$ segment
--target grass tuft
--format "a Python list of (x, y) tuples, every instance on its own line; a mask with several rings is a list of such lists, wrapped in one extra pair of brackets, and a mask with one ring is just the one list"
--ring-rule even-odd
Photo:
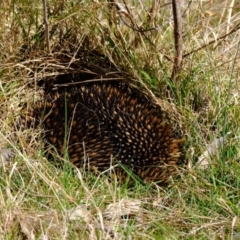
[[(0, 148), (12, 148), (16, 155), (10, 162), (0, 167), (0, 235), (2, 239), (172, 239), (238, 239), (240, 234), (239, 206), (240, 168), (239, 124), (240, 110), (239, 106), (240, 32), (236, 31), (224, 38), (220, 38), (239, 24), (239, 1), (199, 1), (183, 2), (182, 7), (184, 30), (184, 56), (180, 83), (172, 82), (170, 78), (174, 53), (173, 25), (171, 7), (164, 1), (137, 1), (119, 2), (125, 14), (119, 13), (114, 5), (103, 1), (59, 1), (51, 0), (47, 1), (52, 55), (47, 52), (44, 30), (42, 4), (38, 1), (19, 0), (1, 2), (0, 35)], [(135, 178), (130, 188), (128, 182), (121, 184), (105, 175), (98, 176), (73, 168), (66, 161), (61, 169), (47, 160), (43, 150), (40, 130), (32, 130), (16, 129), (17, 119), (25, 108), (30, 110), (35, 102), (42, 96), (42, 89), (37, 87), (37, 80), (69, 71), (69, 63), (75, 63), (78, 49), (93, 50), (103, 53), (118, 69), (128, 73), (137, 85), (153, 95), (165, 100), (178, 109), (186, 134), (186, 147), (188, 168), (182, 170), (178, 179), (173, 179), (169, 187), (161, 188), (154, 184), (144, 184)], [(208, 169), (201, 169), (196, 163), (210, 142), (227, 135), (225, 143), (210, 160)], [(54, 156), (55, 161), (59, 160), (60, 156)]]

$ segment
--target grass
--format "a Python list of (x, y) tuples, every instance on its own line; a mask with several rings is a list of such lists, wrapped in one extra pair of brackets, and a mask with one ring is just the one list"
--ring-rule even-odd
[[(152, 14), (148, 14), (148, 10), (153, 6), (150, 0), (137, 3), (130, 1), (128, 6), (137, 25), (147, 29), (158, 27), (158, 31), (154, 30), (141, 33), (127, 27), (119, 17), (115, 8), (108, 6), (107, 2), (89, 1), (76, 1), (66, 2), (48, 0), (51, 43), (53, 51), (67, 50), (74, 53), (81, 43), (91, 49), (99, 50), (138, 81), (139, 86), (145, 86), (157, 96), (168, 100), (176, 105), (186, 130), (186, 145), (188, 168), (181, 171), (181, 178), (173, 179), (168, 187), (162, 188), (153, 184), (143, 184), (135, 179), (130, 187), (115, 180), (110, 181), (106, 176), (97, 177), (81, 170), (74, 170), (66, 163), (62, 169), (57, 168), (47, 160), (43, 151), (42, 142), (37, 139), (42, 134), (37, 130), (15, 130), (16, 120), (26, 105), (29, 110), (41, 95), (36, 83), (38, 78), (59, 72), (59, 61), (48, 55), (42, 36), (42, 5), (37, 1), (18, 0), (1, 3), (0, 35), (0, 114), (0, 146), (14, 149), (15, 156), (10, 163), (0, 168), (0, 239), (168, 239), (238, 239), (240, 234), (239, 189), (240, 182), (239, 119), (240, 115), (239, 100), (239, 56), (239, 30), (224, 39), (191, 54), (184, 59), (180, 83), (175, 83), (170, 80), (172, 64), (166, 57), (173, 58), (174, 54), (171, 9), (169, 5), (160, 7), (157, 3), (152, 10)], [(193, 2), (188, 9), (183, 3), (184, 44), (185, 53), (190, 52), (206, 43), (223, 35), (239, 23), (239, 4), (235, 1), (219, 1), (211, 3), (205, 1)], [(219, 137), (224, 136), (230, 132), (223, 146), (211, 160), (211, 164), (205, 171), (195, 164), (206, 149), (206, 145)], [(128, 14), (123, 17), (126, 23), (131, 24)]]

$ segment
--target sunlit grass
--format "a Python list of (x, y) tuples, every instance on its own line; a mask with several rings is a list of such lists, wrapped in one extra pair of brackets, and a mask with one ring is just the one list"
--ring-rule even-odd
[[(0, 147), (12, 148), (15, 152), (15, 156), (10, 163), (0, 168), (0, 234), (3, 239), (93, 239), (232, 239), (240, 234), (239, 221), (239, 187), (240, 183), (239, 120), (240, 115), (239, 100), (239, 38), (239, 31), (184, 58), (181, 75), (181, 82), (175, 83), (170, 79), (174, 54), (173, 28), (170, 6), (153, 5), (152, 1), (130, 2), (128, 6), (135, 23), (142, 29), (153, 29), (148, 31), (135, 31), (128, 16), (121, 16), (132, 28), (124, 24), (115, 8), (110, 6), (106, 2), (90, 1), (73, 1), (65, 3), (58, 1), (49, 0), (50, 43), (54, 54), (49, 56), (44, 38), (42, 14), (42, 6), (39, 1), (19, 1), (1, 3), (0, 34)], [(130, 184), (126, 183), (121, 184), (105, 175), (98, 177), (82, 170), (73, 169), (67, 162), (60, 169), (46, 159), (39, 130), (16, 130), (17, 119), (24, 109), (31, 109), (33, 104), (41, 97), (41, 90), (37, 86), (37, 80), (45, 76), (53, 75), (60, 69), (61, 61), (55, 57), (57, 53), (65, 50), (73, 55), (80, 46), (85, 49), (96, 50), (109, 57), (118, 68), (129, 73), (132, 78), (136, 79), (139, 86), (176, 105), (180, 113), (186, 136), (186, 157), (189, 162), (188, 167), (180, 172), (180, 177), (172, 180), (169, 186), (162, 188), (154, 184), (145, 184), (135, 179)], [(196, 2), (188, 7), (183, 3), (184, 45), (184, 54), (189, 53), (206, 43), (223, 35), (239, 23), (239, 4), (235, 1), (213, 1), (212, 5), (203, 1)], [(227, 135), (224, 145), (211, 160), (211, 165), (204, 170), (195, 165), (199, 157), (206, 149), (206, 145), (217, 138)], [(69, 210), (80, 206), (77, 219), (69, 215)], [(233, 12), (228, 12), (232, 3), (234, 7)], [(115, 214), (120, 209), (124, 209), (120, 215)], [(114, 203), (113, 211), (107, 212)], [(61, 156), (55, 156), (55, 161), (59, 160)]]

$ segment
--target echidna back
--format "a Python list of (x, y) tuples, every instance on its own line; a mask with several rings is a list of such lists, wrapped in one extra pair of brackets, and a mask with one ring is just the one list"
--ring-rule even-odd
[(176, 172), (176, 167), (182, 163), (182, 149), (181, 145), (183, 140), (174, 129), (169, 121), (168, 114), (155, 104), (145, 95), (136, 89), (123, 82), (106, 81), (98, 82), (84, 83), (70, 89), (58, 91), (57, 93), (48, 95), (45, 101), (38, 103), (35, 109), (35, 118), (40, 121), (41, 116), (44, 115), (42, 125), (45, 131), (45, 139), (47, 143), (54, 146), (62, 156), (67, 151), (71, 161), (75, 166), (102, 171), (112, 168), (112, 172), (124, 174), (122, 170), (122, 165), (124, 165), (141, 178), (147, 181), (157, 181), (163, 183), (167, 182), (170, 176)]

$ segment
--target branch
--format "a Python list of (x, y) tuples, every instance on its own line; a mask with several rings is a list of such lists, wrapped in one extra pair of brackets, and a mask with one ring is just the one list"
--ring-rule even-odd
[(183, 45), (182, 26), (182, 19), (180, 9), (180, 5), (179, 0), (172, 0), (173, 17), (174, 25), (174, 35), (175, 49), (176, 53), (174, 59), (174, 64), (172, 74), (172, 79), (174, 80), (178, 80), (181, 68), (183, 56)]
[(47, 45), (47, 49), (49, 53), (50, 55), (51, 53), (50, 43), (49, 36), (49, 24), (47, 12), (47, 6), (46, 1), (48, 0), (42, 0), (43, 6), (43, 19), (45, 26), (45, 36)]
[[(128, 7), (127, 6), (126, 2), (124, 0), (124, 4), (125, 8), (119, 3), (115, 0), (111, 1), (114, 3), (116, 7), (119, 14), (120, 18), (125, 25), (134, 31), (135, 31), (142, 34), (142, 36), (144, 36), (151, 45), (157, 49), (157, 48), (153, 42), (149, 39), (145, 33), (146, 32), (151, 31), (155, 31), (160, 29), (160, 27), (155, 27), (147, 29), (143, 29), (136, 24), (138, 23), (135, 22), (133, 17)], [(172, 59), (165, 54), (162, 53), (164, 58), (168, 60), (169, 62), (173, 62)], [(127, 17), (130, 20), (131, 24), (131, 25), (126, 22), (123, 17), (123, 16)], [(166, 3), (165, 5), (167, 5)], [(159, 49), (158, 51), (160, 51)]]
[(224, 35), (219, 37), (215, 40), (213, 40), (205, 44), (198, 48), (193, 50), (190, 52), (183, 55), (183, 59), (184, 58), (196, 52), (201, 50), (214, 43), (222, 39), (225, 39), (226, 37), (240, 29), (240, 24), (239, 24), (235, 26), (231, 31)]

